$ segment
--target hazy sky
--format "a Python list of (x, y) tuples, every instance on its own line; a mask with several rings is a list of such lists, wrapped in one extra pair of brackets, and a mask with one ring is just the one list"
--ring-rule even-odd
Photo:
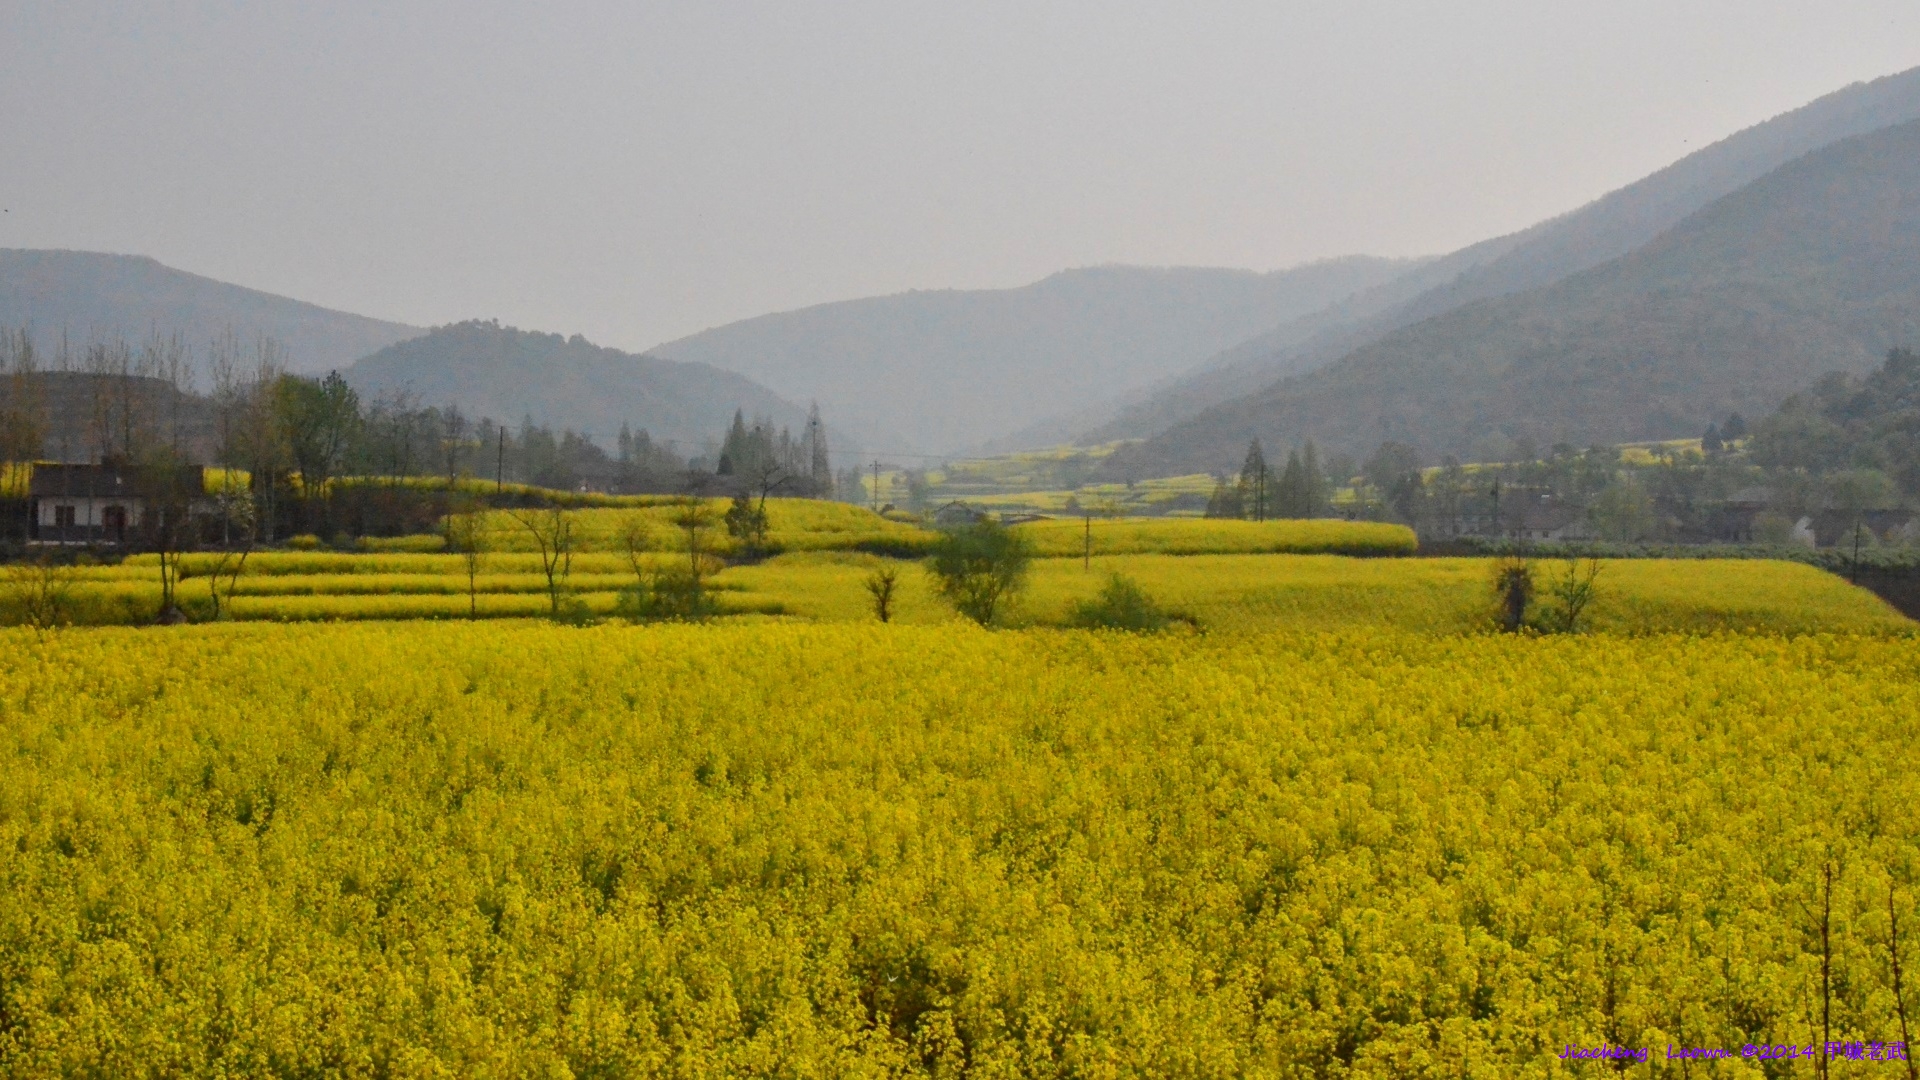
[(1415, 254), (1448, 250), (1574, 207), (1724, 135), (1847, 84), (1920, 65), (1920, 4), (1910, 0), (1683, 0), (1234, 3), (865, 2), (809, 3), (151, 3), (3, 0), (0, 28), (0, 247), (63, 247), (147, 254), (198, 273), (361, 313), (426, 324), (479, 316), (636, 349), (733, 319), (835, 299), (918, 288), (1018, 285), (1067, 266), (1116, 262), (1273, 268), (1344, 253)]

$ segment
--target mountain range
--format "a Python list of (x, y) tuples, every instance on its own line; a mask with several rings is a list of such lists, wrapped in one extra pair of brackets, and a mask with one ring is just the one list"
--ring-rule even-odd
[(59, 250), (0, 249), (0, 327), (32, 329), (42, 348), (50, 352), (63, 334), (77, 350), (96, 340), (119, 338), (138, 343), (152, 332), (181, 335), (192, 349), (204, 350), (210, 342), (231, 330), (245, 348), (262, 336), (278, 340), (292, 371), (319, 373), (344, 366), (390, 344), (426, 333), (422, 328), (337, 311), (173, 269), (148, 257)]
[(1637, 250), (1549, 286), (1470, 303), (1397, 330), (1331, 364), (1202, 413), (1115, 455), (1112, 466), (1119, 474), (1226, 467), (1239, 459), (1251, 437), (1282, 446), (1311, 438), (1335, 452), (1361, 453), (1390, 438), (1432, 454), (1497, 460), (1511, 440), (1583, 444), (1694, 435), (1734, 411), (1758, 416), (1830, 369), (1860, 373), (1876, 365), (1889, 349), (1920, 337), (1920, 122), (1910, 122), (1816, 150), (1699, 210)]
[(1208, 268), (1099, 267), (1064, 271), (1022, 288), (921, 291), (821, 305), (736, 322), (653, 348), (652, 354), (741, 372), (796, 400), (817, 399), (871, 428), (897, 432), (909, 451), (960, 452), (1011, 435), (1068, 407), (1178, 371), (1248, 337), (1403, 274), (1413, 262), (1351, 256), (1268, 273)]
[(697, 362), (682, 362), (596, 346), (582, 337), (524, 331), (493, 322), (471, 321), (441, 327), (364, 357), (343, 371), (343, 377), (364, 396), (405, 393), (423, 405), (455, 405), (471, 417), (489, 416), (512, 425), (527, 417), (544, 426), (573, 428), (608, 442), (624, 424), (647, 430), (654, 441), (679, 443), (681, 454), (696, 452), (706, 441), (719, 442), (736, 410), (800, 431), (807, 412), (746, 377)]
[(1252, 436), (1278, 447), (1312, 438), (1334, 451), (1360, 454), (1388, 438), (1413, 445), (1426, 456), (1496, 454), (1519, 439), (1544, 444), (1692, 435), (1730, 410), (1760, 414), (1829, 370), (1864, 370), (1892, 345), (1915, 343), (1914, 196), (1920, 189), (1920, 69), (1849, 87), (1738, 133), (1568, 214), (1431, 259), (1397, 260), (1353, 256), (1273, 272), (1108, 266), (1066, 271), (1016, 289), (914, 291), (759, 316), (633, 353), (471, 321), (434, 331), (346, 314), (169, 269), (146, 258), (54, 251), (0, 251), (0, 326), (30, 325), (41, 339), (180, 332), (196, 346), (230, 328), (243, 339), (271, 335), (289, 347), (297, 371), (340, 369), (370, 394), (407, 388), (425, 402), (611, 435), (623, 421), (675, 440), (705, 439), (737, 408), (797, 424), (804, 402), (818, 401), (843, 447), (928, 453), (1134, 439), (1106, 461), (1110, 479), (1232, 468)]
[[(1920, 119), (1920, 68), (1838, 90), (1807, 105), (1734, 134), (1578, 209), (1510, 235), (1484, 241), (1422, 264), (1394, 280), (1223, 351), (1189, 371), (1126, 397), (1106, 420), (1081, 427), (1076, 436), (1084, 443), (1153, 436), (1185, 422), (1212, 423), (1199, 417), (1210, 407), (1261, 392), (1279, 380), (1326, 366), (1394, 332), (1478, 301), (1545, 287), (1635, 250), (1693, 213), (1803, 155), (1844, 139)], [(1147, 458), (1162, 461), (1162, 467), (1186, 469), (1219, 465), (1173, 453), (1172, 446), (1193, 441), (1185, 431), (1123, 466), (1131, 469)], [(1355, 429), (1378, 429), (1372, 416), (1346, 417)]]

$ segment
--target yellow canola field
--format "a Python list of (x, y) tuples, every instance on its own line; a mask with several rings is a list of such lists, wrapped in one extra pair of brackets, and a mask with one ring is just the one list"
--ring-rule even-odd
[[(1489, 559), (1359, 559), (1336, 556), (1096, 556), (1085, 569), (1080, 560), (1050, 559), (1035, 562), (1030, 589), (1007, 617), (1013, 624), (1064, 623), (1073, 604), (1092, 597), (1115, 571), (1133, 578), (1160, 604), (1195, 617), (1208, 632), (1245, 634), (1290, 629), (1330, 630), (1365, 626), (1435, 633), (1484, 631), (1493, 613)], [(1914, 624), (1871, 593), (1811, 566), (1770, 560), (1605, 560), (1588, 622), (1593, 628), (1621, 631), (1699, 631), (1747, 629), (1787, 632), (1911, 629)], [(882, 561), (855, 554), (786, 555), (759, 565), (731, 568), (718, 579), (765, 609), (822, 621), (859, 621), (873, 618), (863, 582)], [(955, 618), (919, 565), (902, 567), (897, 620), (910, 623), (942, 623)], [(1536, 566), (1543, 580), (1561, 565), (1549, 561)]]
[[(1061, 624), (1076, 602), (1092, 597), (1115, 571), (1137, 580), (1159, 603), (1197, 618), (1208, 632), (1234, 633), (1372, 626), (1441, 633), (1484, 630), (1491, 612), (1490, 565), (1486, 559), (1359, 559), (1337, 556), (1097, 556), (1086, 569), (1078, 559), (1042, 559), (1035, 562), (1029, 591), (1006, 614), (1010, 625)], [(1595, 628), (1628, 631), (1758, 629), (1787, 632), (1910, 628), (1913, 624), (1870, 593), (1805, 565), (1769, 560), (1620, 560), (1605, 562), (1589, 623)], [(230, 615), (241, 620), (463, 618), (469, 613), (465, 569), (457, 555), (274, 553), (254, 554), (236, 584)], [(722, 613), (784, 616), (809, 621), (870, 621), (873, 617), (865, 579), (887, 564), (899, 571), (898, 621), (941, 624), (957, 619), (950, 606), (936, 597), (922, 565), (848, 552), (795, 553), (726, 569), (710, 580)], [(158, 573), (151, 556), (140, 556), (120, 566), (84, 568), (74, 599), (88, 621), (148, 622), (159, 605)], [(488, 555), (476, 583), (481, 617), (540, 615), (550, 610), (538, 558), (528, 552)], [(607, 553), (576, 554), (566, 588), (594, 614), (609, 615), (634, 578), (623, 557)], [(195, 618), (210, 618), (208, 556), (188, 556), (179, 595)], [(675, 563), (685, 555), (656, 551), (647, 561)], [(1539, 563), (1544, 578), (1561, 564)]]
[[(928, 531), (912, 525), (885, 519), (864, 508), (844, 503), (810, 499), (776, 498), (767, 500), (768, 548), (779, 551), (806, 551), (868, 547), (907, 554), (920, 553), (933, 538)], [(565, 511), (580, 552), (621, 552), (623, 534), (630, 526), (639, 525), (651, 550), (686, 551), (688, 535), (674, 522), (681, 509), (668, 501), (640, 508), (591, 508)], [(486, 545), (490, 551), (531, 552), (537, 548), (535, 537), (521, 518), (539, 515), (540, 511), (490, 511), (481, 515)], [(711, 521), (699, 537), (702, 551), (731, 554), (740, 544), (722, 526), (721, 518), (730, 503), (722, 498), (703, 500)]]
[(1277, 553), (1334, 553), (1354, 555), (1410, 555), (1418, 548), (1414, 531), (1404, 525), (1326, 519), (1259, 521), (1178, 518), (1093, 520), (1060, 518), (1017, 526), (1032, 541), (1036, 554), (1044, 556), (1082, 556), (1090, 542), (1094, 555), (1154, 554), (1175, 555)]
[(1898, 1040), (1886, 945), (1888, 889), (1910, 935), (1920, 866), (1920, 654), (1909, 636), (1435, 637), (1372, 631), (1203, 638), (923, 627), (760, 625), (584, 629), (495, 623), (0, 632), (0, 1071), (7, 1075), (682, 1076), (1571, 1076), (1562, 1047), (1809, 1043), (1821, 1029), (1821, 867), (1833, 865), (1831, 1031), (1839, 1039)]

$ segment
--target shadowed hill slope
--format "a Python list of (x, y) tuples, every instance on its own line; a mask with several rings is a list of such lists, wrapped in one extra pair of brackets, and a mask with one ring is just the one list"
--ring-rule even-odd
[(1638, 251), (1544, 289), (1474, 303), (1403, 329), (1326, 367), (1208, 411), (1114, 457), (1113, 469), (1128, 474), (1173, 473), (1233, 465), (1252, 436), (1277, 447), (1311, 438), (1333, 449), (1359, 453), (1388, 438), (1413, 444), (1430, 454), (1473, 455), (1484, 440), (1527, 437), (1538, 443), (1612, 441), (1692, 435), (1731, 410), (1762, 414), (1827, 370), (1863, 371), (1877, 364), (1888, 348), (1920, 338), (1920, 121), (1845, 140), (1805, 156), (1695, 214)]
[(606, 441), (625, 423), (648, 430), (654, 439), (678, 441), (682, 453), (697, 452), (702, 443), (722, 436), (736, 408), (751, 416), (764, 415), (799, 432), (806, 411), (747, 378), (700, 363), (685, 363), (595, 346), (578, 335), (569, 338), (474, 321), (436, 328), (422, 337), (399, 343), (362, 359), (343, 374), (363, 395), (408, 391), (426, 405), (457, 405), (470, 416), (488, 416), (513, 424), (530, 415), (536, 423), (585, 431)]
[(1081, 441), (1090, 443), (1149, 436), (1212, 406), (1259, 391), (1279, 379), (1328, 364), (1399, 329), (1471, 303), (1544, 286), (1633, 251), (1690, 214), (1800, 156), (1840, 140), (1920, 119), (1920, 68), (1843, 89), (1733, 135), (1579, 209), (1508, 236), (1486, 241), (1427, 263), (1399, 279), (1224, 351), (1187, 373), (1136, 396), (1109, 420), (1081, 427)]

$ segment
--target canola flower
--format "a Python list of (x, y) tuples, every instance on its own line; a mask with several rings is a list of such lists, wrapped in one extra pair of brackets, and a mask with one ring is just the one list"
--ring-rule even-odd
[(1074, 518), (1060, 518), (1017, 526), (1033, 541), (1037, 554), (1048, 556), (1076, 556), (1084, 553), (1088, 543), (1098, 555), (1152, 554), (1171, 555), (1277, 553), (1296, 554), (1329, 553), (1363, 556), (1409, 555), (1418, 549), (1417, 537), (1411, 528), (1396, 524), (1325, 519), (1276, 520), (1261, 522), (1224, 519), (1159, 518), (1082, 521)]
[[(1379, 626), (1446, 634), (1486, 629), (1488, 559), (1360, 559), (1323, 555), (1098, 555), (1087, 568), (1077, 559), (1037, 559), (1030, 591), (1008, 615), (1012, 625), (1058, 624), (1115, 571), (1136, 580), (1159, 602), (1195, 617), (1212, 633)], [(1813, 567), (1771, 560), (1609, 560), (1589, 622), (1596, 628), (1626, 631), (1753, 629), (1796, 632), (1831, 630), (1900, 630), (1913, 624), (1870, 593)], [(254, 553), (231, 586), (234, 602), (226, 614), (244, 620), (461, 618), (469, 585), (460, 557), (447, 554), (275, 552)], [(872, 617), (864, 580), (882, 560), (856, 551), (796, 552), (724, 570), (709, 582), (725, 611), (821, 621), (866, 621)], [(159, 582), (154, 556), (144, 554), (119, 565), (74, 568), (73, 622), (146, 623), (159, 607)], [(487, 555), (476, 585), (481, 617), (536, 616), (550, 607), (537, 555), (498, 551)], [(566, 588), (596, 614), (608, 614), (635, 578), (625, 556), (607, 552), (577, 553)], [(951, 621), (953, 609), (934, 595), (919, 565), (898, 565), (903, 584), (897, 618), (914, 624)], [(184, 556), (180, 597), (193, 618), (211, 618), (208, 590), (218, 556), (202, 553)], [(677, 564), (683, 554), (654, 551), (642, 556), (647, 565)], [(0, 595), (0, 622), (9, 618), (7, 596)]]
[(1817, 882), (1833, 864), (1834, 1037), (1885, 1038), (1896, 1028), (1885, 947), (1888, 888), (1907, 927), (1916, 920), (1920, 656), (1908, 635), (1452, 637), (1364, 631), (1201, 638), (936, 627), (773, 624), (589, 629), (489, 623), (0, 631), (0, 1071), (8, 1075), (1355, 1076), (1560, 1075), (1564, 1045), (1808, 1043), (1821, 1018)]

